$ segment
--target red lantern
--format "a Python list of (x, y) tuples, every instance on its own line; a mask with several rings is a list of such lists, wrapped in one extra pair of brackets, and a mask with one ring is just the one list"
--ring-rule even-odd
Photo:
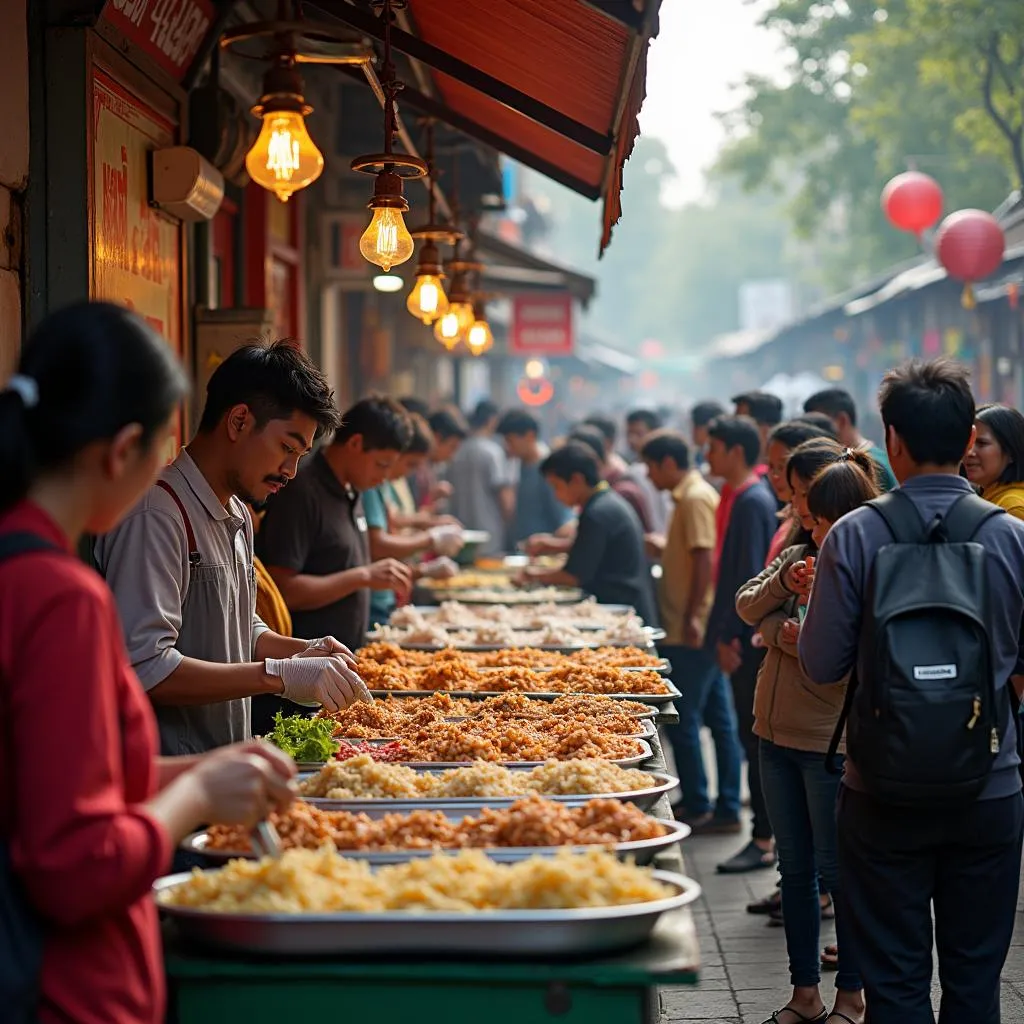
[(934, 226), (942, 215), (943, 203), (943, 193), (937, 182), (929, 176), (915, 171), (899, 174), (889, 181), (882, 192), (881, 202), (882, 208), (890, 222), (898, 229), (919, 235), (924, 231)]
[(1005, 237), (999, 222), (990, 214), (982, 210), (968, 209), (953, 213), (945, 219), (939, 229), (936, 239), (936, 254), (939, 261), (952, 277), (967, 282), (977, 281), (995, 272), (1002, 263), (1005, 250)]

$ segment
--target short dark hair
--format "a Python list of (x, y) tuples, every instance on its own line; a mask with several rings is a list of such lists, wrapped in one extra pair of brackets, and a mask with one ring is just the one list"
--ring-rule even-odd
[(640, 454), (643, 459), (658, 464), (662, 463), (665, 458), (672, 458), (679, 469), (689, 469), (691, 462), (690, 446), (680, 432), (666, 429), (661, 429), (650, 434), (644, 441)]
[(833, 419), (827, 414), (823, 412), (806, 412), (795, 418), (794, 422), (804, 423), (818, 428), (820, 432), (827, 436), (838, 440), (838, 433)]
[(567, 440), (583, 444), (594, 452), (600, 464), (604, 463), (607, 457), (605, 442), (605, 437), (596, 426), (581, 424), (571, 430)]
[(498, 434), (505, 436), (523, 436), (531, 433), (538, 434), (540, 429), (538, 419), (526, 410), (518, 409), (507, 410), (501, 417), (496, 428)]
[(468, 427), (461, 414), (449, 409), (440, 409), (431, 414), (428, 418), (427, 422), (436, 439), (444, 441), (454, 438), (465, 439), (468, 435)]
[(425, 420), (429, 418), (430, 412), (429, 404), (418, 397), (412, 396), (407, 396), (399, 399), (399, 404), (403, 406), (408, 413), (418, 415)]
[(862, 461), (844, 453), (839, 460), (823, 467), (813, 478), (807, 492), (808, 509), (812, 516), (834, 523), (848, 513), (880, 495), (881, 491), (873, 472), (865, 471)]
[(205, 407), (199, 426), (200, 432), (211, 433), (233, 406), (244, 404), (251, 410), (260, 429), (273, 419), (285, 419), (298, 412), (308, 415), (316, 422), (316, 438), (337, 428), (341, 421), (332, 390), (323, 374), (292, 340), (282, 340), (271, 344), (253, 343), (237, 349), (216, 368), (208, 383)]
[(752, 418), (745, 416), (724, 416), (716, 419), (709, 425), (709, 437), (722, 441), (728, 451), (737, 446), (742, 448), (747, 466), (755, 466), (758, 460), (761, 448), (761, 437), (756, 423)]
[(580, 474), (589, 486), (596, 487), (601, 479), (601, 473), (597, 458), (589, 446), (578, 441), (570, 440), (565, 445), (551, 453), (542, 463), (540, 469), (543, 476), (552, 476), (565, 482), (571, 482), (574, 475)]
[(477, 404), (469, 416), (469, 425), (474, 430), (479, 430), (488, 425), (499, 413), (499, 408), (494, 402), (488, 399), (482, 399)]
[(767, 437), (768, 443), (776, 442), (791, 450), (796, 448), (801, 444), (807, 441), (823, 437), (834, 437), (832, 433), (827, 433), (816, 426), (800, 420), (786, 421), (773, 428)]
[(975, 419), (975, 403), (970, 388), (968, 371), (961, 365), (943, 357), (929, 361), (913, 360), (885, 373), (879, 392), (879, 402), (882, 420), (887, 432), (891, 427), (906, 446), (914, 463), (950, 466), (960, 462), (968, 445)]
[(410, 412), (409, 417), (411, 432), (410, 440), (404, 451), (408, 454), (425, 455), (430, 452), (434, 444), (434, 435), (425, 418), (419, 414)]
[(779, 397), (764, 391), (750, 391), (736, 396), (731, 400), (737, 407), (742, 404), (747, 406), (750, 416), (758, 425), (769, 426), (774, 426), (780, 423), (783, 417), (783, 403)]
[(1017, 409), (998, 404), (989, 404), (979, 408), (976, 419), (990, 429), (1004, 454), (1011, 460), (999, 478), (998, 483), (1014, 483), (1024, 481), (1024, 416)]
[(846, 414), (853, 426), (857, 424), (857, 414), (856, 405), (851, 394), (842, 388), (828, 388), (817, 392), (809, 397), (804, 403), (804, 412), (809, 413), (822, 413), (833, 419), (842, 413)]
[(713, 400), (703, 400), (696, 403), (689, 412), (692, 425), (696, 427), (706, 427), (714, 420), (719, 418), (726, 414), (726, 410), (720, 402)]
[(663, 419), (657, 411), (641, 408), (629, 412), (626, 418), (627, 424), (641, 423), (651, 431), (655, 431), (659, 429), (663, 426)]
[(598, 413), (590, 415), (584, 419), (582, 425), (590, 426), (596, 428), (603, 436), (607, 445), (615, 444), (618, 433), (618, 427), (615, 420), (611, 417)]
[(344, 413), (342, 425), (336, 431), (334, 443), (342, 444), (358, 434), (363, 438), (364, 450), (391, 450), (403, 452), (412, 440), (413, 428), (408, 414), (401, 405), (389, 397), (381, 395), (370, 395), (360, 400)]

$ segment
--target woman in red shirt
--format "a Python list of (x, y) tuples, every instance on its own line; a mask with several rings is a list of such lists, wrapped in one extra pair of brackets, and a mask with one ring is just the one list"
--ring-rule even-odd
[(1, 992), (4, 1020), (34, 1019), (46, 1024), (156, 1024), (164, 1018), (164, 988), (157, 914), (149, 891), (154, 879), (167, 872), (178, 841), (204, 821), (255, 823), (274, 807), (288, 805), (293, 763), (261, 744), (240, 745), (199, 758), (159, 759), (154, 716), (127, 659), (113, 597), (98, 575), (73, 555), (84, 534), (108, 532), (147, 490), (164, 462), (177, 409), (186, 391), (185, 377), (165, 342), (145, 322), (121, 307), (100, 303), (71, 306), (44, 321), (24, 347), (18, 372), (0, 393), (0, 544), (11, 534), (30, 535), (48, 546), (0, 562), (0, 837), (12, 867), (6, 886), (20, 888), (44, 938), (37, 993), (18, 1006), (18, 992)]

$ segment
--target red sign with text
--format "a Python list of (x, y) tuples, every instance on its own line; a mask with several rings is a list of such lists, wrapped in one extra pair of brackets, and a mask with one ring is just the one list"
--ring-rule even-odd
[(568, 293), (549, 295), (519, 295), (514, 297), (511, 328), (509, 336), (509, 351), (513, 354), (528, 356), (570, 356), (574, 349), (573, 297)]
[(193, 61), (212, 24), (215, 10), (211, 0), (108, 0), (103, 9), (103, 18), (141, 48), (165, 71), (177, 81), (181, 80)]

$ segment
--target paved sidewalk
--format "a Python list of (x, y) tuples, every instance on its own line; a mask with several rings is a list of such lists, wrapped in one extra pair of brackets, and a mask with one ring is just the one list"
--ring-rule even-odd
[[(746, 914), (745, 907), (749, 900), (767, 895), (777, 881), (777, 873), (767, 870), (739, 876), (725, 876), (715, 873), (715, 865), (739, 849), (745, 836), (695, 838), (683, 844), (688, 874), (700, 881), (705, 894), (694, 910), (702, 952), (702, 983), (695, 989), (663, 989), (664, 1024), (680, 1024), (684, 1022), (715, 1022), (719, 1024), (760, 1024), (787, 1002), (790, 995), (784, 929), (767, 925), (765, 918)], [(1003, 976), (1003, 1024), (1024, 1024), (1024, 907), (1018, 898), (1018, 927)], [(834, 930), (830, 921), (822, 924), (822, 943), (834, 941)], [(834, 975), (825, 975), (823, 994), (829, 1000)], [(937, 1007), (937, 989), (933, 995)]]

